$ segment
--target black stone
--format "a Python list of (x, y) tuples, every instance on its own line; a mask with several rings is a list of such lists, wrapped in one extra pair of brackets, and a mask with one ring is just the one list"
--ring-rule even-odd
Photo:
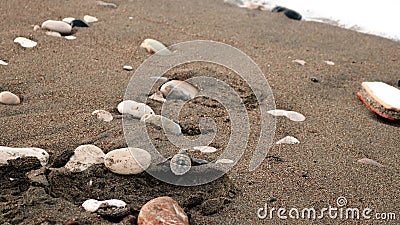
[(90, 27), (88, 26), (90, 25), (85, 22), (79, 19), (76, 19), (72, 21), (71, 24), (72, 27)]
[(400, 87), (400, 81), (399, 79), (397, 83), (398, 87)]
[(319, 80), (315, 77), (311, 77), (311, 81), (315, 83), (319, 82)]
[(289, 18), (295, 20), (301, 20), (302, 18), (302, 16), (297, 12), (289, 9), (285, 11), (284, 14)]

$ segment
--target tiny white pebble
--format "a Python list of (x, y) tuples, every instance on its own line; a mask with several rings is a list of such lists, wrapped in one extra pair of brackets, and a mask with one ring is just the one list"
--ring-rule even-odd
[(84, 21), (88, 23), (91, 23), (96, 22), (99, 20), (97, 18), (89, 15), (85, 15), (83, 18)]
[(327, 64), (330, 65), (335, 65), (335, 63), (331, 61), (323, 61)]
[(64, 36), (65, 39), (71, 40), (75, 40), (77, 38), (74, 36), (70, 35), (68, 36)]
[(306, 63), (304, 60), (296, 59), (291, 62), (299, 63), (297, 64), (304, 66)]
[(8, 63), (2, 60), (0, 60), (0, 65), (4, 65), (4, 66), (8, 65)]
[(123, 66), (123, 69), (129, 71), (133, 70), (133, 67), (131, 66)]

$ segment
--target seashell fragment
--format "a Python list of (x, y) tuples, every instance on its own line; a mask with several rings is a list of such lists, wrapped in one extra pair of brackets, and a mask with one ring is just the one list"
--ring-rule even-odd
[(167, 99), (174, 99), (178, 100), (178, 99), (186, 101), (195, 98), (198, 93), (198, 89), (189, 83), (184, 81), (176, 80), (172, 80), (167, 82), (161, 86), (160, 90)]
[(37, 44), (37, 42), (31, 40), (24, 37), (18, 37), (14, 39), (14, 42), (20, 44), (22, 47), (29, 48), (35, 47)]
[(4, 92), (0, 92), (0, 103), (10, 105), (15, 105), (20, 104), (20, 98), (16, 95), (8, 91), (2, 91)]
[(104, 159), (105, 155), (103, 151), (101, 149), (94, 145), (81, 145), (74, 150), (74, 154), (67, 163), (64, 167), (72, 172), (79, 172), (83, 171), (87, 169), (91, 166), (96, 164), (100, 164), (104, 162)]
[(133, 116), (135, 118), (140, 119), (143, 115), (148, 114), (154, 114), (154, 112), (150, 107), (143, 103), (139, 103), (135, 101), (131, 100), (125, 100), (120, 103), (119, 103), (117, 107), (118, 111), (122, 114), (129, 114)]
[(335, 63), (331, 61), (323, 61), (328, 65), (333, 65), (331, 66), (335, 65)]
[(25, 157), (37, 157), (40, 162), (42, 166), (44, 166), (48, 163), (49, 155), (45, 150), (38, 148), (14, 148), (10, 147), (0, 146), (0, 165), (4, 164), (7, 165), (7, 160), (10, 160)]
[(103, 110), (96, 110), (92, 112), (92, 115), (97, 115), (97, 118), (103, 121), (108, 122), (109, 122), (113, 120), (113, 117), (111, 113), (107, 111)]
[(93, 23), (98, 21), (99, 20), (95, 17), (89, 15), (85, 15), (83, 18), (83, 20), (87, 23)]
[(369, 165), (371, 165), (379, 167), (386, 167), (380, 163), (377, 162), (377, 161), (367, 158), (363, 158), (358, 160), (357, 161), (357, 162)]
[(57, 32), (61, 34), (70, 34), (72, 31), (72, 26), (69, 24), (63, 21), (49, 20), (42, 22), (41, 28), (47, 30)]
[(77, 38), (75, 36), (71, 35), (67, 36), (64, 36), (65, 39), (70, 40), (74, 40)]
[(100, 208), (114, 207), (119, 208), (123, 208), (127, 206), (127, 205), (124, 201), (116, 199), (112, 199), (108, 200), (100, 201), (93, 199), (87, 199), (82, 205), (82, 206), (86, 211), (91, 212), (95, 212)]
[(8, 63), (2, 60), (0, 60), (0, 65), (6, 65), (4, 66), (8, 65)]
[(112, 150), (105, 155), (104, 162), (105, 166), (111, 171), (118, 174), (127, 175), (134, 174), (138, 174), (142, 172), (148, 168), (151, 162), (151, 154), (146, 151), (142, 149), (136, 148), (122, 148), (120, 149)]
[(277, 109), (273, 110), (270, 110), (266, 112), (274, 116), (284, 116), (293, 121), (300, 122), (305, 120), (305, 116), (300, 113), (293, 111), (289, 111)]
[(174, 155), (171, 160), (170, 163), (170, 167), (172, 172), (176, 175), (183, 175), (189, 171), (191, 167), (191, 160), (189, 156), (185, 154), (183, 154), (177, 153), (179, 154)]
[(107, 7), (113, 8), (117, 8), (117, 5), (114, 3), (110, 3), (102, 1), (98, 0), (100, 1), (96, 1), (97, 5)]
[(161, 103), (166, 102), (166, 100), (163, 96), (162, 93), (157, 91), (157, 93), (156, 91), (153, 95), (149, 96), (149, 99), (151, 99), (155, 101), (161, 102), (163, 102)]
[(197, 150), (203, 153), (213, 153), (217, 151), (217, 149), (213, 147), (209, 146), (196, 146), (192, 148), (195, 150)]
[(234, 161), (230, 159), (219, 159), (214, 163), (218, 164), (216, 163), (225, 164), (230, 164), (234, 163)]
[(291, 62), (294, 62), (300, 65), (304, 66), (306, 63), (304, 60), (296, 59)]
[(171, 52), (165, 45), (158, 41), (153, 39), (146, 39), (141, 43), (140, 47), (145, 48), (146, 48), (149, 53), (152, 54), (157, 53), (155, 54), (162, 55), (167, 55), (171, 54)]
[(301, 142), (298, 139), (292, 136), (287, 136), (283, 138), (276, 142), (276, 144), (298, 144)]
[(48, 31), (47, 30), (46, 35), (56, 37), (61, 37), (63, 36), (59, 33), (54, 31)]
[(141, 117), (141, 121), (148, 123), (150, 123), (158, 127), (163, 128), (166, 133), (171, 133), (177, 135), (178, 135), (182, 134), (180, 125), (169, 119), (163, 116), (159, 115), (150, 114), (146, 114)]

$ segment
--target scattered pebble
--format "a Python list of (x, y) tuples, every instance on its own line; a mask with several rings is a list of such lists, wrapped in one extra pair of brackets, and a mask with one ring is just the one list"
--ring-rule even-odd
[(96, 110), (92, 112), (92, 115), (97, 115), (97, 118), (103, 121), (108, 122), (109, 122), (113, 120), (113, 117), (111, 113), (107, 111), (103, 110)]
[(100, 164), (104, 162), (105, 153), (98, 147), (94, 145), (81, 145), (74, 150), (74, 155), (72, 155), (72, 156), (64, 167), (72, 172), (81, 172), (96, 164)]
[(20, 104), (20, 98), (16, 95), (8, 91), (2, 91), (4, 92), (0, 92), (0, 102), (1, 104), (14, 105)]
[(170, 165), (171, 170), (174, 174), (179, 176), (182, 175), (183, 175), (189, 171), (191, 167), (191, 160), (189, 156), (185, 154), (181, 154), (179, 153), (175, 155), (171, 158)]
[(104, 162), (105, 166), (114, 173), (126, 175), (134, 174), (138, 174), (142, 172), (148, 168), (151, 162), (151, 155), (147, 151), (137, 148), (122, 148), (120, 149), (112, 150), (105, 155)]
[(166, 133), (171, 133), (177, 135), (178, 135), (182, 134), (180, 125), (169, 119), (163, 116), (159, 115), (150, 114), (146, 114), (141, 117), (141, 121), (152, 124), (160, 128), (163, 128)]
[(319, 80), (315, 77), (311, 77), (311, 81), (315, 83), (319, 82)]
[(120, 103), (119, 103), (117, 107), (118, 111), (122, 114), (129, 114), (138, 119), (142, 118), (143, 115), (148, 114), (154, 114), (154, 112), (150, 107), (143, 103), (139, 103), (135, 101), (131, 100), (125, 100)]
[(74, 36), (70, 35), (68, 36), (64, 36), (65, 39), (71, 40), (75, 40), (77, 38)]
[(151, 99), (155, 101), (161, 102), (162, 103), (166, 102), (166, 100), (161, 92), (158, 91), (153, 94), (154, 95), (149, 96), (149, 99)]
[(219, 159), (214, 163), (218, 164), (216, 163), (226, 164), (230, 164), (234, 163), (234, 161), (230, 159)]
[(271, 110), (266, 112), (274, 116), (284, 116), (293, 121), (300, 122), (305, 120), (305, 116), (300, 113), (293, 111), (289, 111), (277, 109), (275, 110)]
[(49, 20), (42, 22), (41, 28), (46, 30), (53, 31), (57, 32), (61, 34), (70, 34), (72, 31), (72, 26), (69, 24), (63, 21)]
[(72, 24), (72, 21), (76, 19), (72, 17), (68, 17), (66, 18), (65, 18), (61, 21), (68, 23), (68, 24)]
[(167, 196), (162, 196), (164, 197), (159, 197), (151, 200), (144, 205), (142, 207), (139, 213), (138, 218), (138, 225), (161, 224), (187, 225), (189, 225), (188, 217), (184, 211), (175, 200)]
[(119, 208), (125, 208), (127, 205), (124, 201), (115, 199), (100, 201), (93, 199), (87, 199), (82, 205), (82, 206), (86, 211), (91, 212), (95, 212), (100, 208), (114, 207)]
[(93, 23), (98, 21), (99, 20), (95, 17), (89, 15), (85, 15), (83, 18), (84, 21), (88, 23)]
[(132, 71), (133, 69), (133, 67), (131, 66), (123, 66), (123, 69), (128, 71)]
[(196, 146), (192, 148), (195, 150), (197, 150), (203, 153), (213, 153), (217, 151), (217, 149), (213, 147), (209, 146)]
[(146, 48), (149, 53), (152, 54), (156, 53), (160, 55), (167, 55), (171, 54), (171, 51), (168, 49), (167, 49), (165, 45), (158, 41), (153, 39), (145, 39), (139, 47)]
[(32, 48), (36, 46), (37, 44), (37, 42), (31, 40), (24, 37), (18, 37), (14, 39), (14, 42), (19, 44), (23, 47), (28, 48)]
[(0, 60), (0, 65), (6, 65), (4, 66), (8, 65), (8, 63), (2, 60)]
[(332, 65), (335, 65), (335, 63), (331, 61), (324, 61), (326, 64), (334, 66)]
[(118, 6), (114, 3), (110, 3), (102, 1), (96, 1), (97, 4), (101, 6), (113, 8), (117, 8)]
[(131, 20), (134, 18), (130, 16), (130, 17), (127, 18)]
[(276, 144), (298, 144), (301, 142), (298, 139), (292, 136), (287, 136), (283, 138), (276, 142)]
[(400, 86), (400, 80), (398, 80), (397, 85), (399, 88)]
[(46, 35), (56, 37), (61, 37), (63, 36), (59, 33), (54, 31), (48, 31), (47, 30)]
[(299, 63), (297, 64), (304, 66), (306, 63), (304, 60), (296, 59), (291, 62)]
[(198, 93), (198, 89), (189, 83), (184, 81), (176, 80), (172, 80), (167, 82), (161, 86), (160, 90), (167, 99), (173, 99), (178, 100), (178, 99), (186, 101), (195, 98)]
[(45, 150), (38, 148), (14, 148), (10, 147), (0, 146), (0, 165), (4, 164), (7, 165), (7, 160), (10, 160), (25, 157), (36, 157), (40, 162), (42, 166), (44, 166), (48, 163), (49, 155)]
[(83, 21), (79, 19), (73, 19), (75, 20), (71, 21), (71, 26), (74, 27), (89, 27), (89, 24), (84, 21)]
[(377, 161), (367, 158), (363, 158), (358, 160), (357, 161), (357, 162), (369, 165), (371, 165), (379, 167), (386, 167), (380, 163), (377, 162)]
[(34, 25), (33, 28), (34, 31), (37, 31), (41, 29), (40, 25)]

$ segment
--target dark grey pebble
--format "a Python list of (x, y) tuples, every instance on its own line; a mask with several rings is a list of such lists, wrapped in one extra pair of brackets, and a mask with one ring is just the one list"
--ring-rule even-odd
[(89, 27), (89, 24), (88, 24), (82, 20), (78, 19), (76, 19), (72, 21), (71, 24), (72, 27)]
[(400, 80), (398, 80), (398, 84), (397, 82), (398, 87), (400, 87)]
[(278, 201), (277, 200), (277, 198), (273, 197), (272, 196), (269, 200), (270, 203)]
[(302, 17), (299, 13), (295, 11), (284, 7), (278, 6), (274, 8), (273, 7), (272, 12), (284, 12), (284, 16), (285, 15), (289, 18), (295, 20), (301, 20), (302, 18)]
[(319, 80), (315, 77), (311, 77), (311, 81), (315, 83), (319, 82)]

